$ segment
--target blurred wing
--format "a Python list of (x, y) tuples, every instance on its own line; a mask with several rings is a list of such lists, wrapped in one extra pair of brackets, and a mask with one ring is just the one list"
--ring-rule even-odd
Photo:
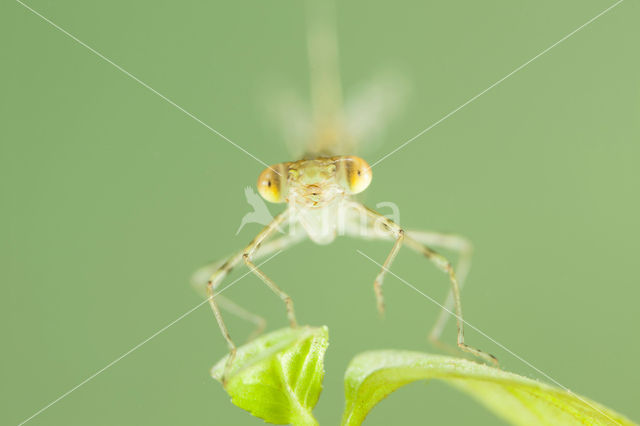
[(334, 7), (333, 2), (324, 0), (308, 0), (308, 44), (311, 90), (312, 120), (311, 138), (305, 150), (308, 157), (320, 155), (343, 155), (357, 153), (360, 144), (365, 142), (370, 146), (372, 141), (382, 141), (382, 131), (399, 112), (408, 92), (408, 82), (395, 73), (388, 72), (380, 74), (358, 89), (353, 96), (349, 95), (344, 104), (341, 84), (339, 62), (339, 48)]
[(269, 103), (270, 118), (275, 122), (283, 137), (289, 152), (293, 155), (292, 159), (296, 159), (301, 158), (304, 153), (306, 143), (311, 139), (312, 132), (312, 123), (310, 110), (308, 104), (304, 101), (291, 90), (284, 90), (278, 93), (270, 95), (268, 99)]
[(333, 1), (323, 0), (307, 0), (307, 37), (310, 79), (311, 107), (290, 91), (284, 92), (279, 96), (271, 96), (273, 117), (280, 127), (291, 152), (297, 158), (311, 158), (320, 156), (353, 154), (358, 151), (358, 144), (365, 143), (370, 148), (378, 141), (382, 141), (382, 132), (392, 118), (399, 113), (402, 104), (408, 92), (408, 83), (397, 75), (390, 73), (381, 74), (356, 90), (355, 94), (348, 98), (345, 106), (343, 100), (339, 68), (339, 53)]
[(399, 74), (386, 72), (379, 74), (350, 94), (346, 101), (344, 123), (346, 132), (353, 146), (351, 148), (353, 152), (372, 149), (383, 140), (384, 132), (392, 120), (401, 113), (409, 91), (409, 85), (406, 79), (401, 78)]

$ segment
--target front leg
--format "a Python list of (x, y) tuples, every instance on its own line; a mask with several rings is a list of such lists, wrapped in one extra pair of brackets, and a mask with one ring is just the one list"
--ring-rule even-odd
[[(471, 266), (471, 259), (473, 248), (471, 242), (467, 239), (459, 235), (442, 233), (430, 231), (407, 230), (407, 235), (422, 244), (431, 247), (442, 248), (455, 252), (458, 256), (455, 268), (455, 273), (460, 291), (462, 291)], [(447, 350), (451, 350), (450, 346), (440, 341), (441, 335), (454, 307), (454, 298), (453, 289), (450, 289), (440, 312), (429, 334), (429, 340), (435, 345)]]
[[(216, 295), (214, 291), (218, 286), (226, 275), (243, 259), (247, 262), (248, 253), (255, 254), (265, 241), (275, 233), (281, 225), (285, 223), (290, 217), (287, 210), (276, 217), (268, 226), (264, 228), (244, 250), (232, 256), (210, 276), (207, 286), (207, 294), (209, 303), (214, 313), (217, 322), (229, 348), (229, 352), (222, 379), (223, 385), (225, 385), (237, 351), (236, 346), (230, 336), (227, 328), (223, 320), (220, 310), (216, 301)], [(249, 262), (247, 264), (252, 272), (256, 273), (260, 278), (262, 273), (253, 263)], [(282, 249), (286, 248), (287, 244), (281, 245), (274, 242), (273, 249)], [(267, 250), (262, 250), (258, 253), (262, 254)], [(295, 240), (289, 240), (290, 243)]]
[[(360, 234), (366, 237), (373, 237), (384, 238), (383, 233), (387, 238), (391, 237), (395, 237), (395, 242), (391, 252), (382, 267), (382, 271), (379, 273), (374, 286), (378, 300), (379, 310), (382, 297), (380, 286), (381, 286), (381, 279), (388, 270), (399, 249), (403, 240), (407, 246), (422, 254), (433, 263), (442, 271), (448, 275), (451, 286), (458, 330), (457, 342), (460, 349), (484, 360), (497, 365), (498, 361), (494, 356), (466, 344), (464, 340), (464, 323), (462, 312), (460, 297), (460, 289), (457, 277), (454, 268), (449, 260), (426, 245), (422, 244), (418, 241), (405, 233), (400, 226), (384, 216), (361, 205), (360, 209), (366, 212), (368, 218), (367, 229), (365, 233)], [(381, 224), (385, 232), (383, 232), (377, 224)], [(352, 232), (352, 234), (357, 234), (357, 232)]]
[(391, 220), (384, 216), (362, 205), (361, 207), (371, 223), (371, 227), (375, 230), (381, 227), (385, 229), (391, 237), (395, 238), (394, 244), (374, 282), (374, 290), (376, 297), (378, 311), (381, 316), (384, 315), (385, 308), (382, 287), (384, 276), (391, 266), (393, 261), (397, 255), (405, 237), (405, 232), (401, 227)]
[(286, 306), (289, 323), (292, 328), (296, 328), (298, 324), (295, 315), (293, 303), (289, 295), (283, 291), (263, 272), (252, 262), (252, 260), (256, 252), (264, 240), (270, 235), (277, 230), (280, 224), (286, 219), (285, 212), (280, 216), (276, 217), (272, 223), (267, 226), (264, 231), (260, 233), (244, 251), (242, 257), (248, 268), (256, 275), (277, 295), (282, 299)]
[(453, 296), (457, 326), (457, 344), (460, 349), (495, 365), (498, 365), (498, 360), (492, 355), (466, 344), (464, 340), (464, 321), (462, 313), (459, 283), (454, 269), (451, 263), (448, 259), (427, 246), (407, 236), (407, 245), (416, 251), (420, 252), (428, 259), (435, 264), (438, 268), (449, 276), (449, 280), (451, 284), (451, 289)]

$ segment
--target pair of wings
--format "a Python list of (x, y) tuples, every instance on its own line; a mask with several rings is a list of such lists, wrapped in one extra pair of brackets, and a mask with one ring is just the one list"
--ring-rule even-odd
[(382, 140), (387, 126), (400, 111), (407, 92), (406, 85), (403, 80), (389, 74), (376, 76), (349, 93), (342, 107), (327, 118), (318, 119), (312, 107), (299, 96), (291, 92), (283, 92), (274, 101), (273, 115), (290, 153), (296, 158), (309, 158), (321, 155), (346, 155), (369, 152), (375, 149)]
[(296, 159), (313, 157), (323, 155), (344, 155), (360, 153), (365, 149), (369, 150), (381, 141), (385, 129), (389, 123), (399, 112), (408, 92), (408, 83), (396, 73), (390, 72), (379, 73), (348, 91), (343, 101), (339, 62), (339, 48), (334, 15), (329, 2), (322, 0), (309, 0), (308, 5), (307, 38), (310, 78), (310, 102), (306, 102), (297, 94), (290, 90), (284, 90), (280, 94), (271, 96), (269, 108), (280, 130), (289, 149)]

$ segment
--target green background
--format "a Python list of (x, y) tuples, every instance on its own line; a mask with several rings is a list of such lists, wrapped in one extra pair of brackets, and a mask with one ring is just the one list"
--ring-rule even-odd
[[(202, 301), (187, 282), (193, 269), (244, 246), (260, 228), (254, 224), (233, 235), (248, 208), (243, 193), (264, 167), (20, 5), (9, 0), (0, 6), (2, 47), (0, 177), (1, 199), (0, 424), (17, 424)], [(468, 236), (476, 248), (471, 275), (463, 295), (465, 319), (567, 387), (638, 420), (639, 296), (637, 270), (639, 246), (640, 64), (638, 53), (640, 5), (628, 0), (374, 168), (374, 180), (364, 199), (371, 207), (382, 200), (398, 203), (404, 227), (455, 232)], [(268, 93), (286, 88), (308, 96), (304, 5), (296, 1), (176, 2), (105, 2), (32, 0), (29, 5), (267, 163), (291, 160), (276, 126), (268, 119)], [(411, 93), (400, 116), (388, 127), (383, 143), (364, 155), (371, 163), (613, 4), (608, 1), (369, 2), (361, 0), (337, 4), (342, 76), (346, 93), (381, 69), (396, 68), (411, 84)], [(331, 337), (323, 392), (315, 412), (321, 424), (337, 424), (343, 407), (342, 374), (352, 356), (367, 349), (390, 348), (432, 351), (425, 336), (438, 311), (433, 304), (390, 276), (386, 283), (387, 317), (379, 320), (371, 287), (378, 268), (356, 252), (356, 248), (381, 261), (391, 245), (341, 238), (328, 247), (306, 243), (277, 257), (263, 269), (293, 297), (301, 323), (329, 326)], [(227, 350), (209, 309), (203, 306), (32, 420), (30, 424), (87, 425), (263, 424), (233, 405), (207, 371)], [(366, 424), (497, 424), (495, 417), (464, 395), (436, 382), (412, 384), (392, 395), (372, 412)], [(227, 291), (233, 299), (266, 316), (271, 331), (287, 324), (282, 303), (251, 275)], [(447, 293), (447, 279), (422, 258), (404, 249), (393, 268), (397, 274), (439, 300)], [(466, 341), (498, 356), (505, 369), (541, 379), (541, 375), (469, 328)], [(239, 342), (251, 329), (244, 322), (229, 317), (228, 324)], [(456, 331), (450, 323), (445, 338), (453, 343)]]

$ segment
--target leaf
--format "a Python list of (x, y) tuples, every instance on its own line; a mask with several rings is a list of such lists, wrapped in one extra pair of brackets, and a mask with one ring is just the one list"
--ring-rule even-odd
[(463, 359), (414, 352), (398, 351), (374, 351), (363, 353), (355, 357), (350, 364), (345, 374), (345, 384), (346, 406), (342, 422), (343, 426), (360, 425), (368, 413), (375, 405), (392, 392), (404, 385), (417, 380), (440, 379), (469, 394), (496, 414), (511, 423), (519, 425), (545, 424), (552, 425), (610, 425), (614, 424), (633, 425), (631, 421), (599, 404), (567, 391), (521, 376), (482, 364)]
[[(323, 362), (324, 354), (328, 345), (328, 328), (299, 327), (294, 329), (286, 328), (268, 334), (258, 338), (249, 343), (238, 348), (236, 357), (230, 370), (225, 389), (230, 396), (234, 404), (269, 423), (303, 425), (318, 425), (312, 413), (321, 392), (324, 373)], [(211, 374), (214, 379), (221, 381), (227, 357), (218, 362), (211, 370)]]

